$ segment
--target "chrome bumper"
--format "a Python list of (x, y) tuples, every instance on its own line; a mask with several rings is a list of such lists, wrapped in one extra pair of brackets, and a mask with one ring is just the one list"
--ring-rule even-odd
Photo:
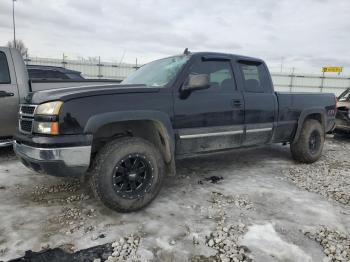
[(32, 169), (38, 172), (42, 172), (47, 173), (50, 175), (61, 176), (80, 175), (87, 171), (90, 164), (91, 150), (91, 146), (61, 147), (63, 148), (44, 148), (34, 147), (19, 143), (16, 141), (14, 141), (13, 145), (16, 155), (21, 159), (23, 164)]
[(346, 131), (350, 131), (350, 122), (343, 119), (336, 119), (335, 123), (336, 123), (335, 129)]
[(3, 147), (8, 147), (13, 145), (13, 140), (11, 139), (8, 139), (4, 140), (0, 140), (0, 148)]

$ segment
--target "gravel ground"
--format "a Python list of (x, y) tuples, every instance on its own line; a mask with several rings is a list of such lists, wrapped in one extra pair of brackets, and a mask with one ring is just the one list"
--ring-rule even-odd
[(350, 235), (336, 230), (333, 230), (325, 226), (318, 227), (320, 228), (309, 230), (304, 230), (304, 234), (316, 241), (322, 246), (324, 252), (327, 256), (326, 260), (331, 261), (350, 261)]
[[(299, 187), (309, 191), (318, 193), (328, 199), (332, 199), (346, 205), (350, 205), (350, 162), (346, 150), (348, 149), (346, 137), (339, 137), (339, 140), (335, 140), (334, 143), (329, 143), (327, 149), (325, 156), (319, 161), (311, 165), (299, 165), (291, 167), (285, 174)], [(339, 151), (343, 151), (343, 155), (338, 153), (341, 153)]]
[(321, 160), (311, 165), (296, 164), (291, 158), (288, 146), (275, 145), (266, 147), (237, 150), (227, 153), (177, 161), (178, 176), (168, 177), (158, 198), (146, 209), (130, 214), (118, 214), (106, 208), (93, 198), (87, 186), (78, 180), (69, 180), (36, 174), (22, 166), (10, 150), (0, 149), (0, 262), (24, 256), (25, 251), (42, 252), (38, 254), (27, 252), (28, 261), (38, 261), (50, 252), (50, 261), (235, 261), (349, 261), (350, 203), (350, 169), (350, 137), (335, 138), (328, 136)]

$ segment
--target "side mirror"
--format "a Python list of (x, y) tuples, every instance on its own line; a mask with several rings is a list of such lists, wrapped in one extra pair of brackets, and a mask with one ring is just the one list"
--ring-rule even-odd
[(187, 81), (185, 83), (182, 88), (182, 91), (190, 92), (195, 90), (199, 90), (206, 89), (210, 87), (209, 75), (205, 74), (200, 74), (196, 75), (190, 74), (188, 77)]

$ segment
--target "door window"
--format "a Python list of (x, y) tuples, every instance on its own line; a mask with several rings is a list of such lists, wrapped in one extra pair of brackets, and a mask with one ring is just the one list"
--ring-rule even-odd
[(196, 92), (209, 92), (228, 91), (228, 92), (233, 90), (235, 86), (231, 66), (229, 61), (198, 61), (193, 64), (189, 70), (189, 74), (205, 74), (209, 75), (210, 83), (210, 89), (200, 90)]
[(7, 60), (6, 55), (2, 52), (0, 52), (0, 84), (9, 84), (11, 82), (10, 77), (10, 75)]
[(265, 68), (263, 63), (257, 62), (244, 61), (240, 61), (239, 64), (240, 69), (243, 76), (244, 84), (244, 88), (246, 92), (260, 93), (272, 91), (271, 90), (268, 78), (267, 77), (268, 74)]

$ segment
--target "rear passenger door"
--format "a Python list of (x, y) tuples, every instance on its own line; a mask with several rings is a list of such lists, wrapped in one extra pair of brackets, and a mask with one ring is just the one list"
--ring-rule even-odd
[(269, 143), (272, 139), (274, 124), (276, 120), (277, 106), (276, 96), (273, 90), (272, 82), (266, 66), (262, 61), (248, 60), (239, 60), (237, 64), (240, 75), (240, 79), (243, 87), (244, 93), (245, 115), (244, 126), (245, 124), (245, 135), (243, 145), (255, 145)]
[(243, 133), (244, 123), (243, 98), (242, 93), (237, 90), (230, 58), (224, 59), (198, 57), (193, 59), (183, 78), (186, 79), (189, 74), (208, 74), (210, 81), (210, 88), (203, 90), (192, 91), (188, 97), (181, 97), (181, 86), (175, 91), (174, 96), (175, 126), (178, 134), (177, 145), (177, 154), (188, 154), (236, 147), (241, 145)]

